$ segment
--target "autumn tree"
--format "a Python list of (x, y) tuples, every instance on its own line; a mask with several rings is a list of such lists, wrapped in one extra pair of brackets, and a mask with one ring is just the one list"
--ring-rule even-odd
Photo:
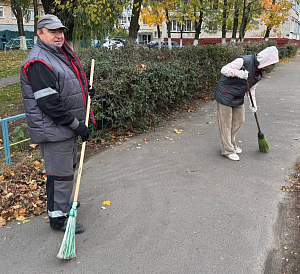
[(168, 21), (167, 20), (166, 13), (164, 8), (163, 1), (149, 1), (147, 6), (143, 8), (142, 9), (140, 17), (141, 20), (150, 26), (153, 26), (157, 28), (158, 36), (158, 45), (160, 49), (161, 47), (161, 29), (163, 25), (163, 23)]
[(262, 34), (262, 35), (266, 41), (267, 39), (268, 41), (271, 30), (279, 37), (281, 36), (280, 29), (280, 25), (284, 23), (288, 19), (289, 11), (292, 7), (292, 3), (291, 3), (287, 0), (261, 0), (261, 4), (264, 9), (262, 13), (261, 24), (265, 24), (266, 25), (266, 29)]

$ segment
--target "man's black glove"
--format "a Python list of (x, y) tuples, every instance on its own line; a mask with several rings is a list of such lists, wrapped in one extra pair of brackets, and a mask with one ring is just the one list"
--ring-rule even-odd
[(92, 87), (89, 85), (88, 84), (89, 92), (88, 90), (90, 98), (91, 98), (92, 100), (95, 95), (95, 89), (92, 85)]
[(86, 127), (84, 123), (79, 123), (78, 127), (75, 130), (74, 128), (74, 132), (78, 135), (76, 136), (80, 135), (82, 139), (83, 142), (87, 141), (89, 137), (89, 131), (87, 127)]

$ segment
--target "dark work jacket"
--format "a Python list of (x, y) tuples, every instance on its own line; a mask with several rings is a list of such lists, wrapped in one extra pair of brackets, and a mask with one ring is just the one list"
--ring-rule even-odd
[[(34, 46), (24, 62), (22, 66), (20, 78), (22, 95), (30, 137), (34, 143), (64, 141), (72, 138), (76, 136), (75, 132), (67, 126), (55, 124), (51, 118), (40, 110), (35, 99), (31, 86), (27, 77), (27, 69), (31, 63), (39, 61), (45, 64), (54, 74), (56, 78), (56, 89), (59, 93), (59, 97), (67, 108), (72, 114), (76, 118), (81, 122), (85, 121), (88, 89), (88, 83), (82, 67), (77, 57), (65, 41), (65, 42), (62, 48), (47, 44), (38, 38), (37, 42)], [(74, 63), (71, 64), (66, 55), (66, 54), (74, 59)]]
[[(244, 96), (247, 90), (247, 85), (245, 79), (241, 79), (237, 77), (227, 77), (223, 75), (219, 81), (217, 86), (215, 90), (215, 94), (214, 97), (216, 101), (224, 105), (232, 107), (239, 106), (244, 104)], [(241, 57), (245, 60), (243, 65), (248, 72), (249, 72), (248, 79), (250, 87), (254, 86), (258, 82), (261, 80), (261, 74), (257, 68), (259, 64), (257, 60), (256, 54), (251, 55), (246, 55)]]

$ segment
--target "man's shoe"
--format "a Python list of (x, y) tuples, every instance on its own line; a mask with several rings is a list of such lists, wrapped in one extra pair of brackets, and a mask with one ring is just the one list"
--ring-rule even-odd
[[(75, 234), (79, 234), (84, 232), (84, 229), (83, 225), (82, 225), (78, 223), (76, 223), (75, 232)], [(64, 224), (59, 230), (64, 231), (66, 230), (68, 221), (68, 218), (66, 218), (66, 221), (65, 219)]]
[(235, 153), (237, 154), (241, 154), (242, 153), (242, 149), (238, 147), (235, 149)]
[(239, 156), (235, 153), (227, 155), (223, 155), (231, 160), (235, 161), (239, 161), (240, 160)]

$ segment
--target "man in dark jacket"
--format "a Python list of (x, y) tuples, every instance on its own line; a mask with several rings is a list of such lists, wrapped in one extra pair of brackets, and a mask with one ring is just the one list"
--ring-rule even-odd
[[(221, 144), (222, 154), (231, 160), (236, 161), (240, 160), (238, 154), (242, 153), (242, 149), (237, 146), (235, 139), (238, 131), (244, 122), (245, 120), (244, 97), (247, 92), (246, 78), (248, 79), (252, 96), (254, 103), (254, 108), (250, 103), (250, 109), (254, 114), (257, 110), (255, 95), (255, 91), (257, 84), (261, 79), (265, 69), (279, 61), (278, 52), (277, 47), (271, 46), (256, 54), (243, 56), (224, 66), (221, 70), (222, 76), (215, 90), (215, 98), (217, 102), (217, 114), (219, 129)], [(241, 67), (246, 67), (244, 72)]]
[[(23, 100), (29, 132), (32, 142), (39, 144), (43, 155), (47, 174), (47, 207), (51, 228), (65, 231), (71, 204), (70, 198), (72, 193), (77, 154), (77, 139), (80, 135), (83, 142), (88, 140), (89, 132), (84, 123), (86, 113), (87, 99), (89, 95), (87, 79), (79, 60), (64, 39), (64, 31), (65, 27), (57, 17), (51, 14), (46, 14), (39, 18), (37, 25), (38, 40), (22, 65), (21, 74), (21, 87)], [(76, 233), (80, 233), (84, 230), (82, 225), (76, 224)]]

